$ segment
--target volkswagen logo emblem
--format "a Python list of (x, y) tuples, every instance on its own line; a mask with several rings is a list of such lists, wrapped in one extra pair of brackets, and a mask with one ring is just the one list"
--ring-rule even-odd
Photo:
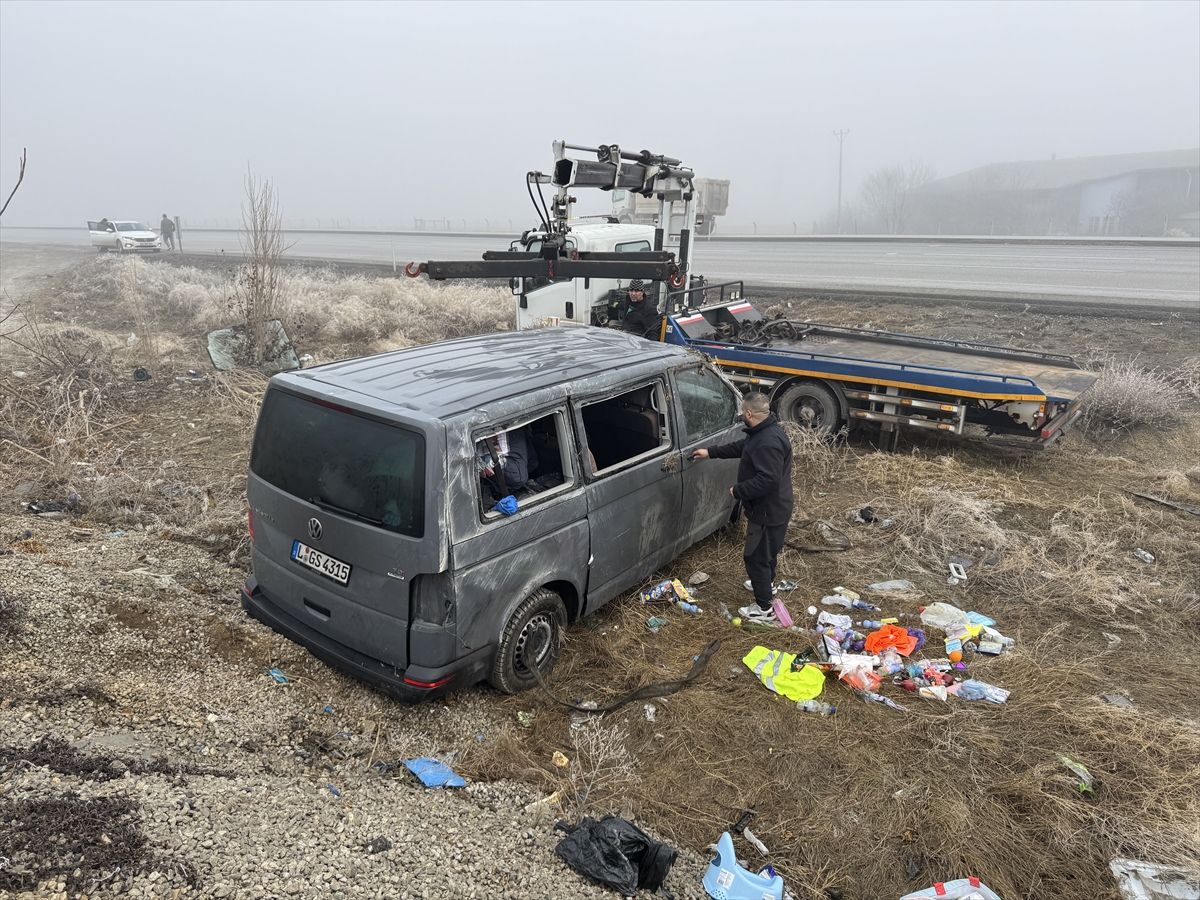
[(313, 517), (308, 520), (307, 525), (308, 533), (313, 540), (320, 540), (323, 532), (323, 527), (321, 522), (315, 517)]

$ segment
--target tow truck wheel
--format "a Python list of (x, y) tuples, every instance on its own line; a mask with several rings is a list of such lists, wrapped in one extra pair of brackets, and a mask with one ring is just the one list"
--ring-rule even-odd
[(490, 683), (503, 693), (514, 694), (538, 686), (534, 668), (544, 677), (549, 674), (558, 656), (567, 619), (565, 607), (560, 596), (551, 590), (543, 588), (536, 591), (523, 601), (512, 614), (501, 635)]
[(784, 391), (777, 405), (778, 416), (780, 420), (793, 422), (804, 428), (811, 429), (820, 436), (832, 435), (838, 428), (840, 413), (838, 401), (832, 390), (825, 385), (815, 382), (802, 382), (792, 386)]

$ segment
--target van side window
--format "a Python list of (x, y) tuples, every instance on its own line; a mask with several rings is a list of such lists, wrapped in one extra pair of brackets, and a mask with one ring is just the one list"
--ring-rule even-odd
[(686, 443), (690, 443), (727, 428), (737, 421), (741, 405), (740, 400), (718, 376), (707, 368), (676, 370), (675, 378), (683, 414)]
[(635, 241), (615, 244), (615, 252), (649, 252), (651, 248), (650, 242), (646, 240)]
[(581, 411), (588, 448), (588, 464), (593, 474), (604, 471), (669, 448), (671, 443), (662, 384), (655, 382), (617, 396), (582, 406)]
[(518, 510), (569, 489), (574, 482), (573, 470), (568, 461), (571, 457), (569, 435), (563, 413), (552, 413), (535, 420), (516, 424), (503, 430), (477, 436), (475, 443), (475, 463), (479, 478), (480, 504), (485, 519), (500, 518), (502, 514), (495, 506), (509, 496), (516, 500)]

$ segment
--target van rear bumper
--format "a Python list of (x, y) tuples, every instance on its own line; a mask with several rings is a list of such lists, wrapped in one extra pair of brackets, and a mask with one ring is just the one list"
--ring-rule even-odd
[(485, 646), (444, 666), (434, 668), (416, 665), (399, 670), (322, 634), (284, 611), (267, 596), (252, 575), (242, 589), (242, 606), (249, 615), (268, 627), (307, 649), (321, 661), (404, 702), (417, 703), (469, 686), (487, 677), (493, 665), (495, 646)]

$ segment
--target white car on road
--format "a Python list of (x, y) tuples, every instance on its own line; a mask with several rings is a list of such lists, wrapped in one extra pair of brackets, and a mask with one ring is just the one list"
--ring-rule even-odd
[(163, 248), (162, 240), (159, 235), (138, 221), (110, 221), (103, 218), (100, 222), (88, 221), (92, 244), (101, 252), (112, 250), (119, 252), (130, 251), (145, 251), (160, 252)]

